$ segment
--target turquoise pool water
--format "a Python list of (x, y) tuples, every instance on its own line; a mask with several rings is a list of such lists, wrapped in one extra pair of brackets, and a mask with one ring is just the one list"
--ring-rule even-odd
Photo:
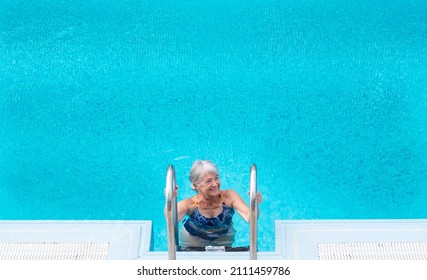
[[(274, 251), (274, 219), (332, 219), (427, 218), (427, 190), (427, 3), (423, 0), (354, 1), (298, 0), (291, 1), (253, 0), (182, 1), (98, 0), (76, 1), (65, 0), (11, 1), (0, 0), (0, 219), (140, 219), (153, 220), (156, 250), (166, 250), (166, 228), (162, 212), (164, 201), (163, 191), (167, 165), (175, 164), (181, 199), (192, 194), (188, 178), (189, 168), (195, 159), (211, 159), (219, 165), (223, 187), (236, 189), (248, 201), (250, 163), (258, 165), (258, 186), (264, 197), (259, 224), (260, 251)], [(247, 243), (248, 227), (237, 217), (238, 246)]]

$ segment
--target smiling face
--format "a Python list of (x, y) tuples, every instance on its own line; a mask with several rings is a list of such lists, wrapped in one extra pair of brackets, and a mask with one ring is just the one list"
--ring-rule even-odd
[(199, 193), (206, 197), (215, 196), (219, 195), (220, 189), (220, 183), (219, 176), (216, 174), (207, 172), (196, 185), (196, 189), (197, 189)]

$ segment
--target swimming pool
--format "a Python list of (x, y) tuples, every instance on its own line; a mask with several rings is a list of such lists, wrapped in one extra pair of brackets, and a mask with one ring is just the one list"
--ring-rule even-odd
[[(166, 250), (166, 227), (162, 212), (164, 201), (163, 191), (167, 165), (175, 164), (181, 199), (192, 194), (187, 177), (194, 159), (212, 159), (220, 169), (223, 188), (234, 188), (248, 201), (250, 163), (258, 165), (258, 188), (264, 194), (259, 225), (260, 251), (274, 251), (274, 219), (398, 219), (427, 217), (427, 131), (427, 21), (427, 4), (423, 0), (361, 1), (208, 1), (141, 1), (137, 0), (103, 1), (3, 1), (0, 6), (0, 219), (153, 219), (156, 250)], [(239, 243), (245, 244), (248, 228), (241, 220), (235, 219)]]

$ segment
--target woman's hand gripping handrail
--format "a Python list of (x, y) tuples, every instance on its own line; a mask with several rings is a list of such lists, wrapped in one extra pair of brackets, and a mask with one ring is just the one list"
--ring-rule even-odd
[(166, 181), (166, 188), (165, 192), (166, 198), (166, 215), (168, 235), (168, 246), (169, 260), (176, 260), (176, 251), (179, 244), (178, 231), (177, 201), (176, 195), (173, 194), (176, 189), (176, 181), (175, 170), (173, 165), (169, 165), (167, 170)]
[(258, 209), (257, 186), (256, 165), (252, 163), (250, 170), (250, 214), (249, 218), (250, 230), (250, 260), (257, 260), (257, 227)]

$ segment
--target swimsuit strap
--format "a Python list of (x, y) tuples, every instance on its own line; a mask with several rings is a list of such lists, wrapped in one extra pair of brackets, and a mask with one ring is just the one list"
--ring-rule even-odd
[(195, 195), (192, 199), (194, 203), (194, 204), (197, 208), (199, 204), (196, 198), (196, 197)]

